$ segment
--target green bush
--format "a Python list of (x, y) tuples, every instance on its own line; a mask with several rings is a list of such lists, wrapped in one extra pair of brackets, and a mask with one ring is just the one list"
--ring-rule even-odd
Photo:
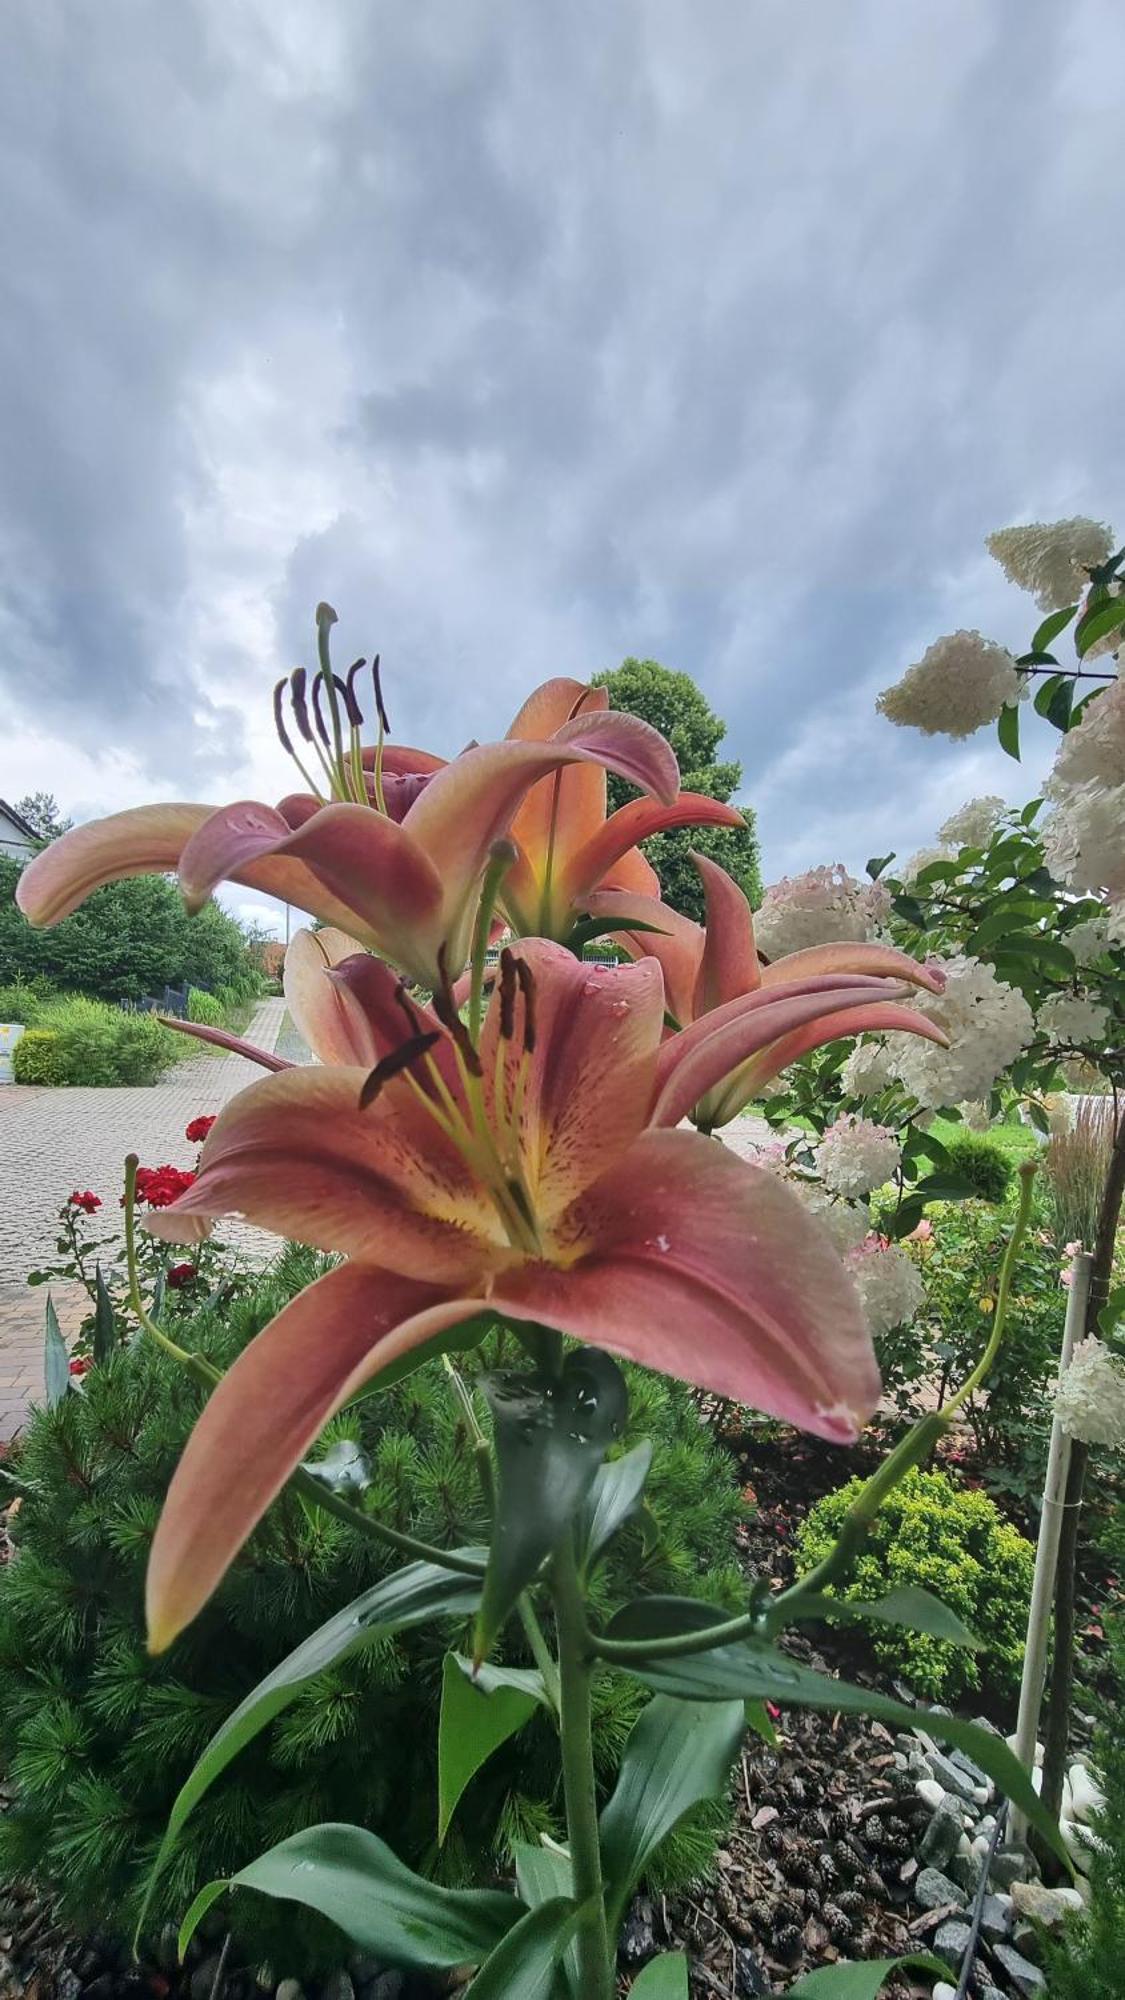
[[(1034, 1548), (1003, 1517), (985, 1493), (960, 1487), (944, 1474), (912, 1470), (885, 1501), (841, 1595), (868, 1602), (898, 1587), (921, 1585), (959, 1615), (982, 1644), (976, 1652), (931, 1637), (891, 1627), (870, 1627), (875, 1656), (929, 1698), (943, 1700), (982, 1686), (1007, 1694), (1019, 1688), (1034, 1560)], [(857, 1478), (814, 1505), (799, 1532), (797, 1559), (802, 1574), (827, 1555), (847, 1511), (863, 1484)]]
[(40, 978), (26, 980), (17, 977), (16, 981), (0, 984), (0, 1023), (18, 1023), (28, 1026), (34, 1025), (43, 1000), (51, 995), (52, 989), (49, 982)]
[(1008, 1152), (987, 1134), (970, 1131), (960, 1131), (945, 1142), (948, 1164), (955, 1174), (963, 1176), (973, 1187), (976, 1197), (996, 1206), (1004, 1201), (1013, 1185), (1014, 1169)]
[(188, 998), (187, 1017), (191, 1022), (206, 1026), (221, 1027), (225, 1024), (225, 1011), (220, 998), (193, 986), (190, 990)]
[(17, 1084), (40, 1085), (57, 1085), (65, 1082), (63, 1053), (57, 1034), (43, 1029), (28, 1029), (15, 1045), (12, 1056), (13, 1079)]
[(37, 1003), (36, 1025), (21, 1038), (12, 1057), (15, 1081), (75, 1086), (155, 1083), (171, 1066), (179, 1054), (173, 1037), (153, 1015), (130, 1013), (79, 995), (62, 995)]
[[(321, 1621), (399, 1563), (395, 1557), (289, 1496), (278, 1501), (206, 1610), (166, 1656), (146, 1654), (142, 1614), (143, 1569), (162, 1494), (203, 1398), (177, 1365), (146, 1343), (124, 1348), (83, 1377), (83, 1390), (32, 1417), (13, 1470), (24, 1485), (14, 1560), (0, 1574), (0, 1763), (15, 1794), (0, 1822), (0, 1880), (29, 1876), (57, 1891), (69, 1916), (119, 1935), (129, 1930), (175, 1792), (210, 1735), (256, 1682)], [(444, 1850), (436, 1851), (436, 1723), (442, 1652), (467, 1640), (448, 1623), (373, 1645), (326, 1674), (238, 1758), (191, 1818), (154, 1908), (154, 1927), (183, 1913), (194, 1890), (296, 1829), (318, 1819), (358, 1820), (384, 1835), (408, 1862), (459, 1882), (503, 1863), (513, 1839), (563, 1833), (555, 1740), (546, 1718), (538, 1718), (490, 1762), (465, 1794)], [(700, 1592), (737, 1609), (745, 1594), (735, 1562), (734, 1529), (744, 1510), (725, 1457), (701, 1429), (690, 1395), (680, 1386), (632, 1368), (628, 1443), (645, 1434), (659, 1441), (648, 1493), (653, 1523), (627, 1527), (614, 1544), (599, 1587), (603, 1610), (641, 1591)], [(486, 1531), (471, 1452), (464, 1450), (464, 1420), (440, 1364), (432, 1364), (338, 1419), (330, 1435), (357, 1439), (373, 1471), (368, 1503), (383, 1519), (447, 1545), (480, 1540)], [(177, 1337), (223, 1366), (322, 1262), (291, 1248), (273, 1273), (217, 1310), (203, 1308)], [(257, 1898), (240, 1899), (232, 1913), (257, 1953), (287, 1972), (339, 1954), (309, 1920)], [(596, 1758), (607, 1783), (644, 1694), (637, 1684), (607, 1674), (596, 1683)], [(707, 1866), (724, 1816), (710, 1807), (673, 1835), (654, 1873), (659, 1887), (682, 1881)]]

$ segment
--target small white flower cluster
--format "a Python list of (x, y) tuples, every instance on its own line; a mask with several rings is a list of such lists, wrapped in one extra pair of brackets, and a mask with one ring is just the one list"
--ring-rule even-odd
[(967, 847), (978, 848), (986, 845), (1006, 809), (1005, 801), (997, 795), (986, 795), (969, 800), (943, 823), (938, 832), (939, 841), (953, 849)]
[(1125, 1447), (1125, 1365), (1100, 1340), (1090, 1337), (1075, 1347), (1069, 1367), (1062, 1373), (1055, 1393), (1054, 1410), (1062, 1428), (1069, 1436), (1087, 1443)]
[(895, 1079), (890, 1057), (883, 1042), (869, 1040), (855, 1043), (841, 1071), (841, 1084), (846, 1095), (863, 1098), (876, 1095)]
[[(1056, 804), (1045, 822), (1043, 833), (1046, 863), (1052, 874), (1076, 892), (1097, 892), (1104, 889), (1115, 903), (1125, 899), (1125, 784), (1108, 789), (1097, 783), (1053, 789), (1053, 778), (1047, 786)], [(1111, 916), (1114, 928), (1119, 920)]]
[(923, 1304), (924, 1290), (920, 1272), (907, 1251), (900, 1246), (876, 1239), (866, 1243), (846, 1258), (846, 1266), (857, 1287), (868, 1328), (875, 1338), (911, 1320)]
[(1107, 915), (1088, 918), (1071, 927), (1063, 936), (1062, 941), (1071, 952), (1078, 967), (1085, 967), (1101, 957), (1112, 947), (1111, 918)]
[(818, 1182), (802, 1179), (792, 1183), (806, 1207), (822, 1222), (841, 1256), (845, 1257), (863, 1244), (870, 1233), (870, 1215), (865, 1204), (844, 1199), (834, 1199)]
[(905, 886), (914, 882), (922, 869), (937, 861), (947, 861), (951, 859), (950, 851), (943, 847), (921, 848), (900, 865), (898, 872), (899, 879)]
[(1074, 517), (1062, 521), (1014, 526), (994, 533), (987, 538), (987, 547), (1012, 582), (1033, 594), (1040, 608), (1046, 612), (1074, 603), (1089, 582), (1088, 571), (1104, 563), (1112, 552), (1113, 542), (1110, 528), (1087, 517)]
[(1003, 708), (1019, 700), (1025, 687), (1010, 652), (974, 631), (963, 630), (935, 641), (919, 661), (908, 669), (901, 680), (878, 696), (877, 707), (893, 724), (918, 728), (928, 734), (946, 734), (956, 739), (966, 737), (988, 722), (996, 720)]
[(1118, 789), (1125, 784), (1125, 683), (1119, 679), (1108, 686), (1087, 707), (1078, 723), (1063, 737), (1047, 787), (1048, 796), (1058, 800), (1073, 788), (1088, 784)]
[(895, 1033), (887, 1037), (887, 1046), (896, 1076), (925, 1109), (937, 1109), (988, 1096), (998, 1077), (1034, 1038), (1034, 1015), (1021, 993), (997, 978), (992, 968), (972, 957), (960, 955), (941, 962), (947, 980), (942, 994), (921, 994), (912, 999), (913, 1007), (933, 1020), (950, 1039), (948, 1049), (913, 1035)]
[(828, 942), (866, 940), (890, 909), (890, 893), (882, 883), (862, 884), (849, 875), (840, 863), (832, 867), (816, 868), (794, 878), (783, 878), (768, 889), (754, 919), (756, 941), (763, 954), (771, 961), (798, 950)]
[(987, 1100), (966, 1100), (959, 1105), (962, 1122), (969, 1131), (983, 1131), (989, 1129), (992, 1121), (990, 1106)]
[(895, 1172), (901, 1160), (902, 1149), (896, 1133), (887, 1127), (846, 1113), (840, 1115), (825, 1131), (814, 1154), (825, 1186), (832, 1192), (848, 1197), (860, 1197), (883, 1185)]
[(1108, 1034), (1110, 1017), (1108, 1008), (1086, 996), (1063, 992), (1051, 995), (1039, 1008), (1036, 1018), (1036, 1026), (1052, 1043), (1073, 1046), (1093, 1045), (1103, 1048)]

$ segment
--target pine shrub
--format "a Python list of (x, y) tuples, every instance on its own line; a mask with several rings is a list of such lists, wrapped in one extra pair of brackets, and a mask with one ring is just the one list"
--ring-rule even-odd
[[(299, 1640), (399, 1562), (340, 1523), (283, 1494), (205, 1611), (165, 1656), (150, 1659), (143, 1644), (142, 1583), (149, 1542), (171, 1471), (201, 1404), (201, 1394), (176, 1364), (145, 1342), (121, 1350), (83, 1377), (82, 1390), (33, 1415), (13, 1469), (22, 1487), (14, 1560), (0, 1575), (0, 1762), (14, 1795), (0, 1822), (0, 1878), (26, 1875), (54, 1888), (72, 1919), (122, 1936), (130, 1929), (174, 1794), (220, 1721)], [(354, 1820), (380, 1832), (409, 1863), (457, 1883), (504, 1870), (511, 1841), (564, 1832), (551, 1726), (539, 1717), (488, 1764), (466, 1793), (443, 1851), (436, 1850), (436, 1732), (442, 1653), (467, 1638), (446, 1622), (368, 1647), (323, 1677), (238, 1757), (191, 1818), (157, 1895), (152, 1926), (181, 1916), (196, 1889), (304, 1825), (324, 1819)], [(676, 1384), (631, 1368), (628, 1443), (650, 1435), (658, 1445), (647, 1495), (652, 1519), (619, 1535), (599, 1584), (605, 1609), (643, 1590), (701, 1593), (736, 1609), (742, 1598), (733, 1534), (744, 1509), (724, 1456), (702, 1430), (689, 1394)], [(355, 1439), (372, 1470), (367, 1503), (385, 1520), (447, 1546), (481, 1540), (487, 1531), (462, 1420), (440, 1365), (431, 1364), (384, 1393), (370, 1394), (334, 1423), (327, 1440)], [(322, 1264), (309, 1252), (290, 1247), (269, 1276), (222, 1305), (205, 1307), (179, 1337), (223, 1366)], [(339, 1938), (291, 1908), (244, 1896), (231, 1907), (244, 1943), (285, 1971), (339, 1960)], [(596, 1684), (596, 1758), (607, 1782), (645, 1694), (623, 1677), (607, 1675)], [(706, 1809), (671, 1837), (658, 1859), (656, 1886), (672, 1886), (705, 1869), (724, 1821), (719, 1809)]]
[(1000, 1145), (986, 1133), (967, 1130), (955, 1133), (944, 1141), (949, 1168), (969, 1182), (977, 1198), (994, 1205), (1003, 1203), (1012, 1187), (1014, 1170), (1010, 1157)]
[[(1034, 1547), (1010, 1525), (984, 1492), (960, 1487), (947, 1474), (913, 1469), (883, 1503), (842, 1593), (843, 1598), (871, 1602), (895, 1588), (921, 1585), (959, 1615), (980, 1642), (979, 1652), (890, 1625), (866, 1628), (875, 1656), (929, 1699), (945, 1700), (982, 1687), (1008, 1695), (1019, 1687), (1034, 1560)], [(807, 1572), (827, 1554), (863, 1482), (855, 1479), (814, 1505), (798, 1533), (798, 1571)]]

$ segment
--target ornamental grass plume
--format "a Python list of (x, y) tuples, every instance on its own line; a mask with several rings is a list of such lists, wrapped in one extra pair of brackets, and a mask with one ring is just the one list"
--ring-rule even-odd
[(1080, 1099), (1072, 1122), (1053, 1132), (1044, 1151), (1044, 1162), (1053, 1204), (1055, 1236), (1060, 1245), (1074, 1241), (1089, 1248), (1094, 1244), (1105, 1187), (1110, 1168), (1116, 1124), (1114, 1102), (1110, 1096), (1088, 1096)]

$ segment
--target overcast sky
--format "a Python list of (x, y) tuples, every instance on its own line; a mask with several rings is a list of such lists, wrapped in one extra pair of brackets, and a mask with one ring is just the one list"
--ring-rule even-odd
[(940, 819), (972, 792), (1029, 797), (1046, 762), (1042, 738), (1018, 769), (986, 733), (960, 746), (894, 729), (873, 714), (873, 697), (941, 633), (965, 624), (1022, 647), (1037, 617), (982, 550), (991, 527), (1083, 511), (1125, 527), (1125, 275), (1120, 254), (1125, 8), (1112, 0), (576, 0), (556, 8), (514, 0), (117, 0), (98, 8), (25, 0), (0, 23), (0, 685), (0, 796), (49, 787), (76, 817), (161, 797), (277, 797), (292, 776), (272, 736), (269, 695), (276, 675), (311, 656), (315, 602), (337, 606), (341, 659), (381, 649), (395, 734), (443, 751), (503, 731), (528, 686), (553, 672), (584, 676), (633, 652), (690, 671), (724, 717), (760, 822), (765, 875), (929, 842)]

